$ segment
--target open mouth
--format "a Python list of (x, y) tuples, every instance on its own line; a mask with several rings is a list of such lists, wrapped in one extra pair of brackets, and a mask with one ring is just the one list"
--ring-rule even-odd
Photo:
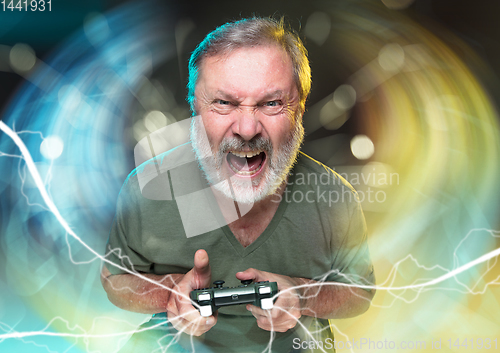
[(265, 152), (261, 151), (257, 151), (243, 152), (232, 151), (227, 154), (227, 161), (230, 168), (234, 173), (240, 176), (253, 176), (260, 172), (265, 164), (266, 156)]

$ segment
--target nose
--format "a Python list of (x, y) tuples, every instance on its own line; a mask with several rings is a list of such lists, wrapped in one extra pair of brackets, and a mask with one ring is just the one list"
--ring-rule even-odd
[(232, 126), (232, 130), (233, 134), (238, 135), (246, 141), (249, 141), (256, 136), (262, 133), (262, 126), (260, 121), (258, 115), (253, 107), (241, 107), (235, 117), (235, 120)]

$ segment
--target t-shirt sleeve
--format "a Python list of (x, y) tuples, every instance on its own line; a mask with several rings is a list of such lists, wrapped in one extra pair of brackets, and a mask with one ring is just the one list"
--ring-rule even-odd
[(149, 272), (153, 263), (140, 254), (131, 242), (132, 237), (137, 238), (141, 233), (140, 202), (137, 183), (134, 183), (134, 180), (129, 178), (124, 184), (119, 194), (117, 204), (117, 208), (106, 247), (106, 258), (113, 263), (104, 263), (112, 274), (117, 274), (126, 273), (123, 268), (137, 272)]
[[(337, 249), (331, 249), (334, 256), (332, 266), (332, 273), (327, 279), (331, 281), (361, 285), (375, 285), (375, 278), (373, 266), (370, 256), (367, 239), (367, 229), (365, 220), (357, 194), (353, 189), (351, 199), (344, 199), (346, 210), (344, 214), (349, 219), (343, 220), (346, 227), (342, 228), (345, 230), (343, 236), (339, 234), (340, 237), (331, 243)], [(370, 291), (370, 289), (365, 290)]]

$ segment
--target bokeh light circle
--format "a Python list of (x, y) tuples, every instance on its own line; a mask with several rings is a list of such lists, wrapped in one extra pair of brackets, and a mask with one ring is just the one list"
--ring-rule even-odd
[(16, 71), (21, 72), (25, 72), (31, 70), (34, 66), (36, 62), (36, 56), (34, 50), (27, 44), (20, 43), (13, 46), (10, 51), (9, 55), (10, 63), (11, 67)]
[(64, 147), (64, 143), (62, 139), (58, 136), (49, 136), (43, 140), (40, 146), (40, 151), (43, 156), (48, 159), (54, 160), (60, 157), (63, 152)]
[(353, 137), (350, 143), (352, 153), (356, 158), (360, 160), (364, 160), (369, 159), (373, 155), (375, 150), (374, 145), (370, 138), (365, 135), (357, 135)]

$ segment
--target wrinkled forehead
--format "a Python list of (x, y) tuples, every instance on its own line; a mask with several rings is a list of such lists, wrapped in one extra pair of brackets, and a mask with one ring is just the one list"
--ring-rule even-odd
[[(195, 86), (206, 76), (213, 76), (214, 70), (225, 70), (222, 72), (216, 71), (222, 75), (227, 72), (232, 71), (235, 80), (237, 80), (239, 75), (245, 73), (255, 74), (257, 79), (257, 75), (265, 73), (267, 68), (267, 75), (263, 78), (271, 77), (278, 72), (281, 78), (288, 78), (298, 91), (297, 84), (294, 79), (294, 71), (292, 61), (289, 55), (284, 49), (277, 45), (271, 44), (265, 44), (256, 46), (231, 48), (221, 52), (205, 54), (200, 60), (198, 68), (198, 79)], [(256, 61), (249, 60), (249, 57), (256, 58)], [(259, 57), (258, 53), (262, 53)]]

